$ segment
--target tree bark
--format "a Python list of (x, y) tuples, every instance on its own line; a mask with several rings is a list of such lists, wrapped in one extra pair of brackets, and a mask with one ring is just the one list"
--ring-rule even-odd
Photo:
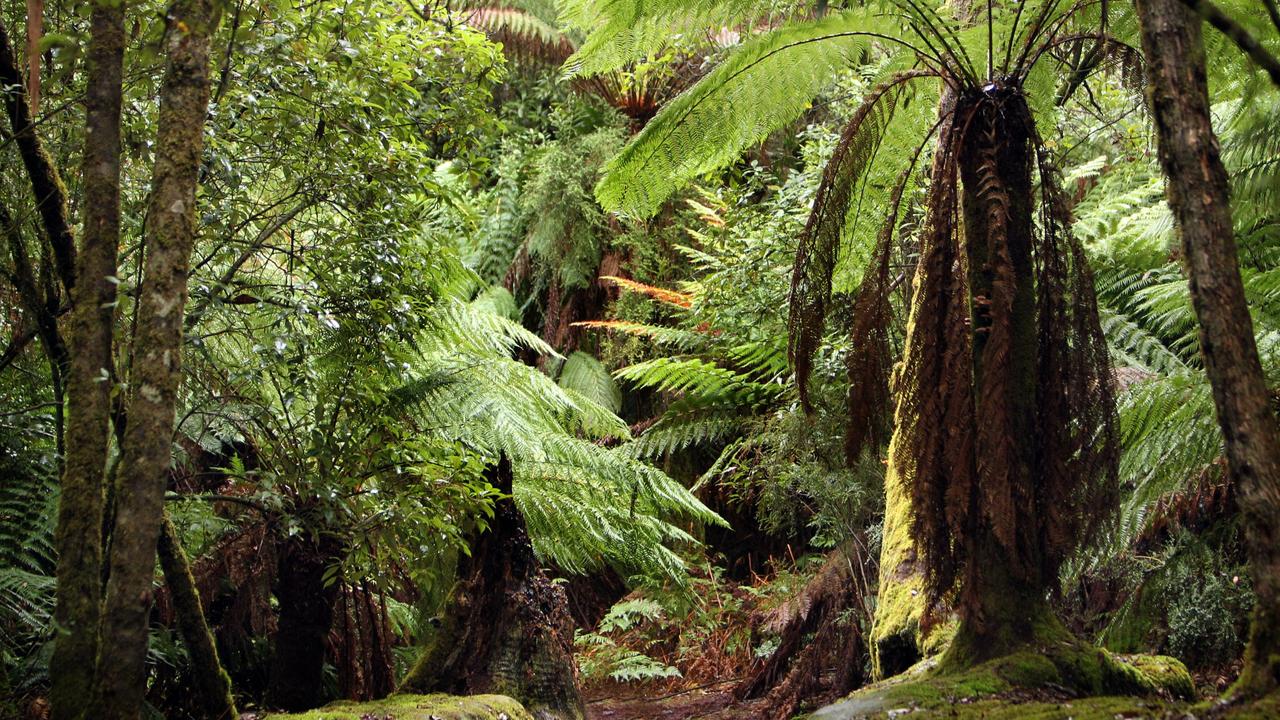
[(274, 593), (280, 605), (268, 691), (268, 701), (272, 706), (291, 711), (302, 711), (317, 707), (327, 700), (323, 691), (323, 669), (325, 657), (325, 642), (333, 625), (333, 607), (341, 585), (337, 581), (325, 584), (325, 573), (335, 561), (336, 548), (301, 537), (293, 537), (280, 554), (277, 579)]
[(124, 4), (103, 2), (93, 5), (89, 46), (86, 127), (83, 163), (84, 223), (69, 332), (70, 360), (67, 382), (66, 454), (60, 492), (56, 544), (59, 558), (55, 618), (64, 633), (57, 638), (50, 666), (53, 720), (72, 720), (84, 714), (91, 696), (101, 598), (104, 471), (108, 456), (113, 332), (120, 219), (120, 127), (124, 33)]
[[(990, 481), (1003, 472), (1009, 474), (1009, 488), (1033, 488), (1033, 443), (1010, 441), (1019, 430), (1036, 427), (1037, 342), (1036, 301), (1032, 252), (1034, 229), (1030, 115), (1020, 90), (996, 91), (1009, 93), (1001, 108), (985, 103), (962, 134), (958, 153), (972, 323), (973, 383), (979, 428), (977, 434), (978, 482)], [(972, 545), (961, 592), (973, 600), (963, 600), (957, 642), (975, 646), (994, 658), (1032, 637), (1032, 625), (1047, 609), (1044, 599), (1047, 578), (1040, 577), (1035, 561), (1014, 569), (1012, 553), (1004, 551), (1015, 543), (1025, 547), (1035, 545), (1020, 538), (1002, 537), (1001, 528), (1009, 519), (978, 512), (970, 514)], [(1019, 521), (1020, 526), (1035, 525), (1035, 520)]]
[(18, 149), (30, 179), (41, 219), (53, 251), (58, 274), (64, 288), (69, 293), (75, 282), (76, 253), (73, 234), (70, 227), (66, 189), (54, 164), (34, 128), (24, 80), (5, 26), (0, 22), (0, 86), (9, 89), (4, 94), (6, 109)]
[(1280, 440), (1276, 420), (1269, 407), (1267, 388), (1259, 359), (1239, 269), (1229, 201), (1229, 182), (1212, 126), (1200, 18), (1179, 0), (1136, 0), (1150, 79), (1148, 90), (1156, 126), (1160, 160), (1167, 179), (1166, 192), (1180, 232), (1194, 309), (1199, 320), (1201, 348), (1223, 438), (1231, 478), (1240, 495), (1257, 598), (1243, 672), (1235, 691), (1245, 698), (1260, 695), (1280, 686)]
[(162, 531), (158, 547), (160, 560), (177, 622), (192, 664), (198, 706), (207, 720), (233, 720), (238, 717), (231, 692), (231, 681), (220, 663), (213, 636), (205, 619), (203, 606), (192, 575), (189, 562), (172, 523), (166, 515), (162, 524)]
[(44, 0), (26, 0), (27, 14), (27, 44), (28, 84), (30, 99), (30, 107), (33, 115), (38, 114), (41, 91), (41, 60), (39, 50), (40, 40), (43, 34), (43, 24)]
[(135, 360), (129, 381), (134, 390), (128, 406), (109, 563), (109, 575), (103, 607), (97, 681), (101, 703), (94, 711), (103, 718), (137, 718), (145, 689), (145, 663), (157, 541), (159, 537), (175, 418), (176, 396), (180, 378), (183, 324), (191, 250), (194, 242), (196, 192), (210, 88), (209, 45), (219, 14), (216, 0), (179, 0), (169, 8), (165, 39), (166, 67), (161, 86), (156, 155), (146, 227), (147, 254), (140, 288)]
[(472, 552), (459, 571), (460, 580), (450, 594), (436, 636), (403, 682), (401, 691), (464, 694), (493, 693), (507, 695), (522, 703), (540, 720), (581, 720), (585, 715), (572, 654), (573, 627), (563, 590), (551, 582), (537, 564), (523, 519), (512, 498), (512, 470), (510, 461), (503, 456), (490, 472), (490, 483), (507, 496), (497, 503), (491, 526), (471, 544)]

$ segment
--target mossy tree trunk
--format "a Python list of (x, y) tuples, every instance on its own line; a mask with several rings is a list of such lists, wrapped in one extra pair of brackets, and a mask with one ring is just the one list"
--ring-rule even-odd
[[(870, 650), (873, 678), (880, 680), (901, 673), (928, 654), (931, 646), (922, 631), (927, 609), (923, 570), (919, 565), (919, 556), (911, 531), (913, 507), (910, 489), (910, 478), (903, 478), (904, 464), (896, 458), (900, 444), (896, 439), (890, 442), (885, 480), (885, 514), (883, 520), (876, 609), (870, 631)], [(920, 418), (907, 418), (899, 416), (897, 422), (918, 422)]]
[(206, 621), (202, 604), (191, 571), (189, 561), (171, 521), (167, 516), (163, 520), (161, 536), (158, 547), (160, 561), (169, 590), (175, 616), (192, 664), (198, 706), (207, 720), (233, 720), (238, 717), (231, 692), (231, 683), (219, 660), (214, 639)]
[[(932, 644), (923, 628), (930, 611), (925, 590), (925, 573), (912, 531), (915, 510), (912, 489), (915, 480), (910, 470), (915, 464), (903, 453), (910, 452), (896, 429), (888, 446), (885, 482), (885, 501), (876, 608), (869, 634), (870, 653), (873, 679), (881, 680), (902, 672), (921, 659), (937, 650), (936, 636)], [(933, 160), (932, 177), (940, 177), (946, 153), (945, 141), (953, 121), (956, 91), (945, 85), (939, 103), (939, 116), (943, 119), (938, 129), (939, 146)], [(921, 306), (917, 299), (911, 303), (907, 325), (903, 364), (908, 362), (907, 356), (920, 350), (915, 331)], [(900, 402), (895, 407), (894, 428), (901, 428), (922, 421), (914, 409)], [(919, 267), (912, 285), (918, 291), (923, 281), (923, 268)], [(890, 385), (899, 385), (897, 378)]]
[(0, 86), (5, 87), (4, 104), (12, 127), (13, 137), (31, 184), (41, 222), (52, 251), (55, 270), (64, 290), (70, 292), (75, 283), (76, 249), (70, 224), (67, 192), (56, 166), (37, 133), (27, 95), (25, 82), (4, 24), (0, 22)]
[(538, 719), (577, 720), (585, 715), (572, 654), (573, 627), (563, 590), (554, 585), (538, 565), (522, 517), (512, 498), (512, 466), (505, 456), (489, 471), (490, 482), (506, 496), (496, 504), (494, 517), (487, 531), (480, 534), (471, 545), (471, 556), (461, 563), (458, 582), (448, 598), (437, 633), (401, 686), (403, 691), (466, 694), (492, 693), (510, 696), (523, 703)]
[(81, 715), (91, 694), (97, 646), (96, 634), (101, 600), (102, 529), (105, 500), (104, 470), (109, 443), (112, 383), (103, 379), (112, 377), (112, 343), (116, 298), (117, 250), (120, 239), (120, 153), (123, 55), (125, 42), (124, 3), (95, 2), (92, 8), (86, 96), (86, 129), (83, 161), (84, 223), (71, 314), (65, 463), (61, 484), (56, 542), (59, 560), (55, 618), (67, 633), (58, 637), (51, 662), (52, 708), (54, 720), (70, 720)]
[[(1008, 473), (1011, 487), (1035, 484), (1033, 443), (1006, 435), (1008, 430), (1036, 427), (1037, 344), (1036, 299), (1032, 253), (1034, 240), (1031, 117), (1019, 89), (994, 88), (987, 93), (999, 96), (1001, 104), (986, 103), (961, 137), (957, 160), (960, 172), (972, 335), (974, 392), (978, 423), (976, 458), (979, 482), (993, 474)], [(1033, 637), (1033, 626), (1048, 612), (1045, 582), (1034, 562), (1016, 561), (1003, 550), (1015, 541), (1027, 549), (1037, 546), (1034, 539), (999, 537), (1003, 519), (984, 509), (974, 509), (966, 515), (972, 524), (963, 585), (962, 614), (954, 646), (976, 661), (1000, 655)], [(988, 371), (987, 362), (1000, 361), (1002, 366)], [(1007, 323), (1007, 332), (996, 329), (996, 323)], [(1006, 343), (1008, 347), (992, 348), (994, 342)], [(974, 502), (976, 494), (960, 501)]]
[(160, 102), (155, 159), (145, 233), (146, 253), (143, 278), (138, 293), (138, 320), (127, 424), (123, 438), (109, 558), (109, 572), (101, 620), (95, 714), (104, 718), (137, 718), (145, 691), (148, 633), (157, 546), (163, 513), (163, 497), (171, 460), (178, 385), (180, 381), (184, 315), (190, 259), (196, 233), (196, 193), (210, 89), (209, 46), (222, 6), (214, 0), (178, 0), (168, 10), (164, 45), (167, 63), (159, 92)]
[(1229, 182), (1212, 126), (1200, 17), (1180, 0), (1137, 0), (1150, 79), (1149, 94), (1157, 131), (1160, 160), (1167, 178), (1166, 192), (1180, 231), (1193, 304), (1200, 326), (1200, 344), (1225, 445), (1231, 479), (1240, 495), (1257, 598), (1244, 668), (1236, 690), (1245, 697), (1258, 696), (1280, 687), (1280, 437), (1259, 358), (1239, 269), (1229, 199)]

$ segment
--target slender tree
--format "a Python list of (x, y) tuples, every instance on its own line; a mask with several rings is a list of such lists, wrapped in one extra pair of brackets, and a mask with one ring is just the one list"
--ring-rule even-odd
[(1235, 690), (1244, 697), (1256, 697), (1280, 686), (1280, 437), (1259, 358), (1239, 267), (1229, 199), (1230, 185), (1212, 125), (1200, 18), (1180, 0), (1137, 0), (1150, 76), (1149, 92), (1159, 146), (1159, 157), (1167, 178), (1166, 193), (1178, 224), (1193, 304), (1200, 326), (1200, 345), (1225, 446), (1231, 480), (1240, 493), (1257, 600), (1242, 674)]
[(120, 239), (120, 127), (124, 33), (124, 3), (95, 2), (91, 17), (86, 98), (86, 128), (83, 160), (84, 224), (79, 251), (69, 334), (70, 358), (67, 381), (66, 451), (60, 494), (56, 543), (59, 558), (55, 617), (63, 632), (57, 639), (51, 662), (51, 709), (56, 720), (69, 720), (83, 715), (91, 696), (101, 598), (102, 532), (104, 505), (104, 474), (109, 442), (113, 337), (116, 297), (117, 250)]
[(109, 574), (103, 606), (97, 677), (99, 703), (93, 711), (106, 718), (137, 718), (145, 687), (145, 663), (155, 558), (163, 517), (163, 498), (169, 464), (181, 363), (184, 316), (191, 253), (195, 237), (196, 191), (210, 91), (209, 43), (221, 12), (217, 0), (178, 0), (169, 8), (164, 43), (167, 64), (161, 85), (156, 151), (145, 234), (147, 254), (139, 293), (138, 330), (130, 379), (134, 389), (128, 405), (119, 478), (115, 491), (116, 508), (108, 564)]
[(233, 720), (238, 717), (231, 691), (230, 679), (220, 663), (214, 638), (206, 624), (203, 606), (192, 574), (189, 560), (181, 544), (178, 532), (167, 516), (163, 520), (158, 552), (161, 566), (169, 589), (176, 620), (189, 654), (194, 671), (193, 682), (199, 708), (207, 720)]

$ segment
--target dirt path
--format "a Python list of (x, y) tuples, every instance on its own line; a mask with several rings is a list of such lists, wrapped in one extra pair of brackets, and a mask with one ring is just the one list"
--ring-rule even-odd
[(587, 707), (587, 720), (737, 720), (754, 717), (749, 706), (735, 704), (730, 685), (722, 684), (704, 689), (696, 689), (650, 699), (641, 697), (606, 697), (589, 700)]

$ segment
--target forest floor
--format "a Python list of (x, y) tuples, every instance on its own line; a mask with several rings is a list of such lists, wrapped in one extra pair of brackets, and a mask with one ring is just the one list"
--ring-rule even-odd
[(653, 720), (726, 720), (751, 716), (742, 706), (735, 707), (730, 685), (728, 691), (714, 688), (686, 691), (673, 695), (651, 699), (639, 697), (620, 698), (612, 697), (589, 700), (587, 707), (587, 720), (634, 720), (638, 718)]

